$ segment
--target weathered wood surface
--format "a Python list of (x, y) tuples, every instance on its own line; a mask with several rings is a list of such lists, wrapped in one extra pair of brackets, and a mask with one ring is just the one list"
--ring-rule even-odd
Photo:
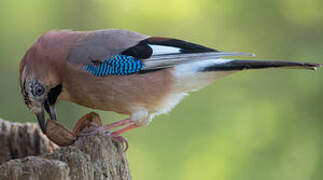
[(79, 138), (73, 145), (60, 148), (47, 139), (41, 132), (37, 125), (29, 123), (22, 124), (20, 123), (11, 123), (0, 119), (0, 180), (40, 180), (44, 179), (49, 180), (78, 180), (82, 179), (87, 180), (100, 180), (104, 179), (111, 180), (129, 180), (131, 177), (129, 168), (125, 153), (123, 151), (123, 147), (113, 142), (106, 136), (91, 136)]

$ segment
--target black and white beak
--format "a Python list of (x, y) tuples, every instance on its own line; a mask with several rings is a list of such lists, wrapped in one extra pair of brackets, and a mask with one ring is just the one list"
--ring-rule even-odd
[[(40, 127), (43, 133), (47, 133), (46, 132), (47, 121), (45, 117), (45, 111), (48, 113), (49, 118), (52, 120), (56, 120), (56, 115), (55, 104), (49, 104), (49, 101), (47, 100), (46, 99), (44, 103), (42, 103), (41, 111), (37, 113), (36, 114)], [(44, 112), (44, 108), (45, 110)]]

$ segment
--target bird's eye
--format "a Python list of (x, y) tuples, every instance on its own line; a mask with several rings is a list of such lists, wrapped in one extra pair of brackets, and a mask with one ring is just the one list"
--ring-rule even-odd
[(34, 88), (33, 95), (35, 96), (39, 96), (43, 95), (45, 90), (43, 86), (39, 84), (36, 84)]

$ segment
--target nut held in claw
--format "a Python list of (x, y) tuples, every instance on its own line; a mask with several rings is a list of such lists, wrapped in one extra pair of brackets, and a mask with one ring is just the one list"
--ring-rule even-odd
[(76, 135), (78, 135), (83, 129), (92, 127), (93, 126), (98, 126), (98, 127), (102, 126), (102, 123), (100, 118), (98, 114), (94, 112), (90, 112), (82, 117), (80, 119), (76, 124), (73, 129), (73, 133)]
[(84, 129), (89, 128), (93, 126), (102, 126), (101, 120), (98, 114), (94, 112), (92, 112), (87, 114), (80, 118), (80, 119), (76, 124), (73, 129), (73, 132), (66, 128), (62, 125), (58, 123), (54, 120), (49, 119), (47, 122), (46, 129), (46, 136), (55, 143), (60, 146), (67, 146), (72, 144), (76, 139), (78, 134)]

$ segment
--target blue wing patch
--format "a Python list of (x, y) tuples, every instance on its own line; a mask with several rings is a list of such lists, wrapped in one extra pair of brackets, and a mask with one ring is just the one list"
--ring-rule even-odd
[(102, 76), (115, 75), (128, 75), (136, 73), (140, 71), (145, 66), (140, 62), (142, 61), (138, 60), (131, 56), (121, 55), (116, 55), (118, 56), (114, 56), (110, 59), (102, 61), (96, 64), (88, 64), (83, 66), (83, 69), (87, 72), (95, 76), (102, 77)]

